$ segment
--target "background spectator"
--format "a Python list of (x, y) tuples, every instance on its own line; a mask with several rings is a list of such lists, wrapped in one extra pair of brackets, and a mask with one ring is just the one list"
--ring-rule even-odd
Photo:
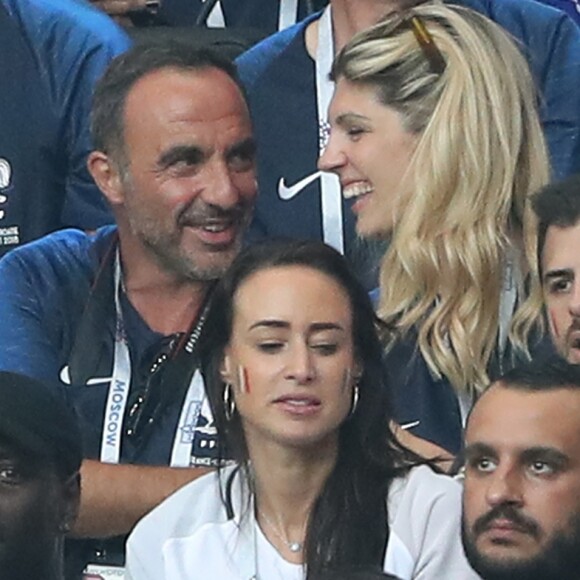
[(580, 23), (580, 0), (539, 0), (547, 4), (548, 4), (566, 12), (578, 23)]
[(466, 429), (463, 531), (463, 541), (468, 559), (483, 580), (537, 579), (552, 580), (577, 577), (580, 564), (578, 545), (580, 538), (580, 369), (561, 360), (538, 360), (508, 372), (489, 388), (473, 408)]
[[(461, 444), (461, 421), (477, 395), (500, 369), (512, 364), (514, 353), (526, 354), (526, 336), (510, 335), (511, 319), (524, 294), (523, 279), (527, 270), (522, 225), (530, 216), (530, 196), (549, 179), (547, 154), (528, 65), (504, 30), (482, 14), (467, 8), (429, 2), (401, 14), (396, 13), (351, 39), (337, 56), (331, 74), (338, 83), (329, 109), (330, 139), (318, 166), (338, 174), (344, 195), (356, 217), (357, 235), (387, 239), (391, 242), (381, 262), (379, 315), (396, 330), (389, 344), (386, 367), (392, 375), (401, 423), (419, 422), (414, 432), (456, 453)], [(528, 256), (534, 256), (536, 247), (528, 243)]]
[(30, 378), (12, 373), (0, 372), (0, 574), (4, 580), (64, 580), (63, 563), (64, 536), (70, 529), (77, 515), (80, 495), (81, 434), (73, 411), (46, 386)]
[(533, 208), (536, 218), (531, 234), (532, 240), (536, 242), (537, 251), (536, 258), (531, 267), (530, 295), (522, 309), (526, 315), (526, 323), (543, 333), (546, 322), (554, 346), (560, 355), (575, 364), (580, 364), (580, 258), (577, 251), (580, 243), (580, 174), (561, 181), (552, 183), (541, 190), (533, 199)]
[(87, 155), (92, 148), (89, 130), (89, 112), (94, 84), (104, 71), (109, 61), (128, 47), (128, 38), (109, 18), (81, 2), (73, 0), (0, 0), (0, 73), (2, 80), (0, 102), (0, 255), (21, 244), (65, 226), (91, 230), (112, 221), (112, 217), (102, 195), (90, 176), (86, 166)]

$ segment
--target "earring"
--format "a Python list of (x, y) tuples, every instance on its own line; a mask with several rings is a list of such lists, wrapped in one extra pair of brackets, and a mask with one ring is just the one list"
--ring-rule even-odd
[(225, 383), (223, 395), (224, 411), (225, 417), (227, 421), (231, 421), (236, 409), (235, 405), (235, 401), (232, 394), (232, 387), (231, 383)]
[(353, 393), (352, 404), (350, 412), (350, 416), (354, 415), (355, 412), (357, 408), (359, 399), (359, 387), (358, 383), (355, 383), (353, 387)]

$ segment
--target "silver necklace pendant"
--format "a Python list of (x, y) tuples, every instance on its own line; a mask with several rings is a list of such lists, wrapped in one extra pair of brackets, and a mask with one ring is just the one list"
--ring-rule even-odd
[[(290, 552), (294, 553), (298, 553), (302, 551), (304, 546), (304, 539), (302, 542), (290, 541), (284, 535), (279, 532), (277, 528), (267, 516), (264, 512), (258, 509), (258, 512), (262, 517), (272, 531), (287, 547)], [(304, 538), (304, 532), (306, 525), (304, 523), (303, 534)], [(258, 522), (255, 523), (258, 525)]]

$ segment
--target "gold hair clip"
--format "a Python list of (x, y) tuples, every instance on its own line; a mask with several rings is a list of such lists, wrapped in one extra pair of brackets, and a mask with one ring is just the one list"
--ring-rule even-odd
[(439, 75), (443, 73), (446, 67), (446, 63), (430, 32), (428, 30), (421, 18), (417, 15), (412, 15), (409, 20), (414, 35), (425, 56), (429, 62), (432, 72)]

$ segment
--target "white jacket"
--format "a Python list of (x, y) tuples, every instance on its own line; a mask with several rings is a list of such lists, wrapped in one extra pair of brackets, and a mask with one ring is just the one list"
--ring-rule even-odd
[[(183, 487), (150, 513), (138, 524), (128, 540), (127, 551), (127, 578), (131, 580), (192, 580), (197, 579), (248, 580), (257, 578), (256, 557), (256, 524), (251, 500), (243, 499), (249, 497), (241, 475), (237, 475), (232, 486), (232, 500), (235, 517), (229, 521), (220, 495), (217, 473), (211, 473)], [(461, 485), (449, 477), (435, 473), (427, 466), (412, 468), (406, 477), (394, 480), (388, 495), (388, 513), (390, 530), (384, 565), (384, 570), (404, 580), (465, 580), (478, 578), (466, 561), (460, 541)], [(233, 468), (227, 468), (222, 476), (227, 478)]]

